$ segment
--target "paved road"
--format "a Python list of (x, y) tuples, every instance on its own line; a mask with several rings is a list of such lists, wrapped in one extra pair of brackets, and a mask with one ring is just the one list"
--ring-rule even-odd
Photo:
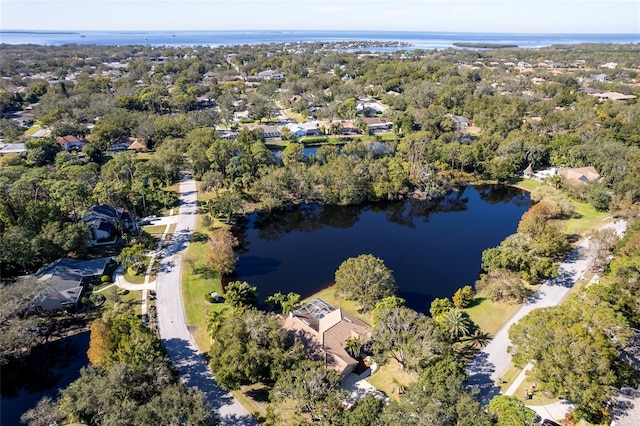
[[(475, 358), (469, 365), (467, 369), (469, 376), (469, 384), (479, 389), (479, 397), (483, 403), (487, 403), (491, 398), (500, 393), (496, 383), (502, 376), (511, 363), (511, 355), (506, 351), (510, 343), (508, 336), (508, 331), (511, 325), (515, 323), (534, 309), (543, 307), (554, 306), (561, 302), (576, 282), (582, 277), (588, 266), (587, 255), (589, 240), (585, 239), (577, 247), (573, 249), (565, 260), (560, 266), (558, 277), (546, 281), (536, 292), (496, 334), (492, 340)], [(605, 225), (605, 227), (612, 227), (619, 235), (623, 234), (626, 224), (623, 220)]]
[(176, 229), (166, 250), (166, 256), (162, 259), (156, 281), (156, 302), (160, 332), (162, 343), (185, 384), (200, 389), (214, 409), (219, 413), (223, 425), (256, 425), (255, 421), (231, 394), (217, 385), (210, 371), (207, 361), (198, 351), (195, 343), (187, 327), (181, 292), (181, 271), (183, 258), (195, 227), (197, 202), (195, 181), (186, 175), (180, 185), (180, 206)]

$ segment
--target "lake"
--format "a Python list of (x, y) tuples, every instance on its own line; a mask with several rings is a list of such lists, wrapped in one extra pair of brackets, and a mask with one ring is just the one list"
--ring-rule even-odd
[(306, 204), (269, 214), (251, 214), (235, 229), (241, 244), (235, 279), (245, 280), (258, 288), (261, 300), (279, 291), (283, 293), (294, 292), (306, 297), (331, 284), (336, 270), (347, 258), (369, 253), (382, 259), (393, 272), (400, 289), (399, 296), (405, 298), (409, 307), (427, 313), (431, 301), (437, 297), (450, 297), (461, 286), (474, 284), (480, 271), (482, 250), (496, 246), (508, 235), (515, 233), (521, 216), (529, 207), (528, 192), (505, 186), (469, 186), (435, 201), (410, 200), (395, 202), (386, 202), (357, 206), (331, 206), (315, 204)]
[(20, 364), (2, 366), (0, 425), (20, 425), (20, 415), (34, 407), (43, 396), (48, 396), (54, 399), (58, 396), (58, 390), (66, 387), (80, 376), (80, 369), (88, 363), (87, 351), (89, 346), (89, 331), (36, 347)]

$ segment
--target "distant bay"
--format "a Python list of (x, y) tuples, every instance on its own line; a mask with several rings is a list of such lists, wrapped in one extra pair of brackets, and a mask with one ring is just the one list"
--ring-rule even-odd
[[(560, 44), (597, 43), (640, 43), (640, 34), (545, 34), (499, 33), (377, 31), (262, 31), (255, 30), (217, 31), (54, 31), (4, 30), (0, 32), (0, 43), (11, 44), (59, 45), (68, 44), (95, 45), (136, 45), (167, 46), (216, 46), (246, 44), (314, 42), (375, 41), (394, 41), (410, 43), (412, 49), (442, 49), (454, 47), (454, 43), (503, 44), (515, 45), (525, 48), (534, 48)], [(394, 46), (386, 48), (377, 48), (374, 50), (397, 50), (405, 47)]]

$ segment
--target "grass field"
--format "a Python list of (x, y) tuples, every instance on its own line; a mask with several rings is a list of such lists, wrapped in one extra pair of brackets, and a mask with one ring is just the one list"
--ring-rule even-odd
[[(221, 280), (217, 272), (212, 270), (206, 266), (206, 238), (208, 231), (202, 225), (202, 216), (198, 215), (193, 239), (188, 248), (186, 258), (190, 261), (185, 263), (182, 270), (182, 293), (185, 313), (189, 326), (194, 327), (193, 332), (194, 339), (201, 352), (209, 352), (210, 342), (206, 330), (206, 322), (208, 313), (214, 310), (221, 310), (225, 308), (225, 304), (211, 304), (204, 297), (213, 291), (223, 295)], [(195, 267), (195, 272), (190, 265), (191, 258)], [(219, 227), (223, 225), (216, 222)]]
[(493, 337), (497, 332), (518, 310), (522, 304), (509, 304), (500, 302), (496, 302), (480, 297), (475, 299), (471, 307), (465, 309), (473, 321), (479, 326), (481, 330), (487, 333)]
[(399, 386), (405, 389), (410, 385), (418, 380), (418, 376), (416, 373), (412, 373), (401, 370), (400, 365), (397, 361), (390, 359), (387, 363), (374, 372), (367, 380), (372, 385), (384, 393), (391, 398), (398, 399), (399, 395), (396, 392)]
[(144, 273), (136, 274), (132, 273), (132, 272), (128, 267), (123, 276), (126, 281), (133, 284), (143, 284), (145, 279), (145, 275)]
[(607, 214), (606, 212), (599, 212), (589, 205), (580, 201), (572, 200), (575, 207), (576, 213), (580, 216), (577, 218), (571, 218), (566, 221), (565, 226), (565, 232), (570, 235), (576, 235), (585, 236), (585, 234), (603, 224)]

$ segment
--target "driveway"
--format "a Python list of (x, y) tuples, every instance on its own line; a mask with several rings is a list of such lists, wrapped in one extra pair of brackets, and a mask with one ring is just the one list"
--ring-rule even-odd
[[(469, 377), (468, 384), (478, 389), (481, 402), (485, 404), (489, 402), (492, 397), (500, 393), (496, 384), (501, 378), (511, 363), (511, 356), (507, 349), (511, 343), (508, 337), (508, 332), (510, 327), (534, 309), (558, 305), (565, 298), (575, 283), (582, 277), (588, 266), (587, 253), (589, 245), (589, 239), (587, 238), (571, 251), (563, 263), (559, 266), (558, 277), (547, 280), (496, 334), (492, 340), (474, 359), (468, 366), (467, 371)], [(623, 220), (605, 225), (601, 228), (612, 227), (620, 236), (624, 231), (627, 224)]]
[(206, 358), (199, 352), (187, 326), (181, 292), (181, 275), (182, 263), (196, 223), (197, 196), (195, 183), (190, 175), (185, 175), (180, 185), (179, 193), (180, 205), (177, 217), (176, 229), (166, 249), (166, 256), (162, 260), (156, 280), (156, 303), (161, 341), (171, 360), (186, 385), (200, 389), (214, 409), (220, 416), (222, 425), (256, 425), (255, 421), (241, 404), (228, 392), (219, 386), (211, 373)]

